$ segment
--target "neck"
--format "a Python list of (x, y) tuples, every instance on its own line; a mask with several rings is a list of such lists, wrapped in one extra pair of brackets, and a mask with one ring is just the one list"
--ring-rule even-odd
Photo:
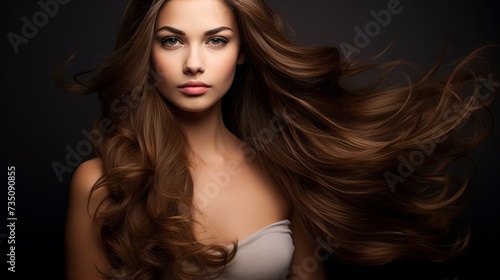
[(197, 159), (200, 159), (205, 162), (211, 162), (218, 161), (225, 158), (227, 154), (237, 146), (239, 141), (225, 126), (223, 121), (220, 102), (211, 108), (202, 112), (193, 112), (179, 111), (175, 113), (176, 117), (179, 121), (185, 131), (188, 142)]

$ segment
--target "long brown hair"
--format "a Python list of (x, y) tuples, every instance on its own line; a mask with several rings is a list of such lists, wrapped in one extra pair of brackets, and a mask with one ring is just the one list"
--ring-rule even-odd
[[(346, 261), (361, 264), (384, 264), (403, 257), (421, 257), (434, 260), (444, 260), (460, 254), (468, 244), (469, 234), (466, 229), (457, 236), (450, 236), (450, 229), (470, 201), (468, 178), (449, 176), (449, 165), (468, 154), (491, 130), (488, 114), (477, 114), (494, 100), (497, 91), (489, 91), (487, 98), (480, 92), (482, 77), (475, 69), (486, 48), (479, 49), (456, 63), (443, 75), (439, 61), (429, 73), (411, 79), (403, 72), (409, 64), (399, 61), (374, 64), (345, 61), (336, 47), (302, 47), (294, 41), (281, 17), (262, 0), (223, 0), (233, 12), (239, 26), (246, 63), (238, 67), (234, 83), (223, 101), (223, 118), (231, 131), (249, 145), (246, 151), (273, 179), (299, 214), (311, 240), (321, 247), (325, 239), (338, 245), (332, 255)], [(222, 246), (200, 244), (193, 235), (192, 203), (193, 183), (189, 170), (189, 147), (183, 131), (166, 102), (156, 90), (157, 79), (150, 66), (150, 47), (152, 43), (154, 21), (164, 1), (131, 0), (126, 9), (113, 53), (96, 70), (96, 76), (87, 81), (80, 81), (78, 73), (71, 82), (62, 78), (63, 66), (56, 81), (64, 90), (84, 94), (98, 92), (103, 107), (96, 129), (105, 120), (109, 129), (96, 138), (95, 155), (103, 160), (104, 175), (93, 188), (104, 188), (107, 194), (97, 211), (95, 222), (109, 261), (117, 274), (132, 275), (137, 279), (170, 279), (201, 278), (208, 274), (220, 272), (236, 253)], [(373, 82), (354, 86), (349, 79), (371, 71), (380, 73)], [(270, 122), (278, 114), (285, 123), (274, 134), (261, 137), (264, 130), (271, 131)]]

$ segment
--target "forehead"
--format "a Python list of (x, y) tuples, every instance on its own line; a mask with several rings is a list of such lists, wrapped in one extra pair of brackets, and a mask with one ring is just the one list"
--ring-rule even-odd
[(170, 0), (165, 2), (159, 12), (156, 20), (155, 27), (159, 28), (166, 25), (180, 29), (188, 32), (205, 31), (222, 26), (226, 26), (235, 30), (236, 24), (233, 13), (222, 0)]

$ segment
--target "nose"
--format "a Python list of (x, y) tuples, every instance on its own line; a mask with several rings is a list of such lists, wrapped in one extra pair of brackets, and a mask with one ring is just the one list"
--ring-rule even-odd
[(203, 73), (205, 70), (205, 66), (203, 61), (202, 52), (197, 46), (193, 46), (189, 48), (186, 59), (184, 64), (183, 71), (185, 74), (189, 74), (194, 75), (199, 73)]

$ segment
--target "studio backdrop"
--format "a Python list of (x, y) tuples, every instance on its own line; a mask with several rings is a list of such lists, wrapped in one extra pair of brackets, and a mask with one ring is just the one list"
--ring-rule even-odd
[[(44, 279), (64, 279), (64, 250), (63, 235), (68, 188), (73, 172), (80, 162), (91, 157), (92, 124), (99, 114), (100, 106), (96, 95), (76, 96), (60, 91), (53, 82), (49, 65), (65, 60), (73, 51), (80, 51), (70, 70), (79, 70), (92, 67), (111, 51), (120, 20), (126, 4), (126, 0), (51, 0), (29, 1), (5, 1), (2, 8), (2, 111), (4, 115), (2, 130), (2, 164), (6, 181), (1, 191), (0, 254), (3, 279), (20, 279), (32, 274)], [(381, 60), (401, 59), (413, 62), (424, 71), (429, 70), (447, 46), (446, 64), (464, 56), (476, 48), (489, 43), (500, 43), (499, 1), (487, 0), (438, 1), (384, 0), (371, 1), (367, 0), (269, 0), (270, 4), (280, 11), (288, 22), (298, 41), (306, 45), (332, 45), (337, 47), (345, 58), (369, 58), (387, 49)], [(500, 248), (498, 222), (500, 218), (500, 150), (500, 110), (497, 102), (492, 107), (491, 112), (495, 121), (494, 131), (470, 157), (475, 164), (476, 176), (473, 183), (482, 194), (481, 199), (470, 212), (473, 232), (471, 246), (464, 255), (450, 262), (432, 265), (424, 262), (404, 261), (380, 267), (368, 267), (349, 265), (327, 260), (328, 271), (333, 279), (354, 279), (358, 276), (380, 277), (397, 275), (406, 280), (415, 273), (425, 275), (425, 279), (469, 279), (466, 275), (484, 276), (486, 271), (493, 271), (493, 277), (500, 275), (495, 270), (500, 262)], [(500, 74), (492, 72), (484, 87), (488, 91), (488, 85), (500, 85)], [(490, 58), (499, 67), (499, 54), (492, 53)]]

